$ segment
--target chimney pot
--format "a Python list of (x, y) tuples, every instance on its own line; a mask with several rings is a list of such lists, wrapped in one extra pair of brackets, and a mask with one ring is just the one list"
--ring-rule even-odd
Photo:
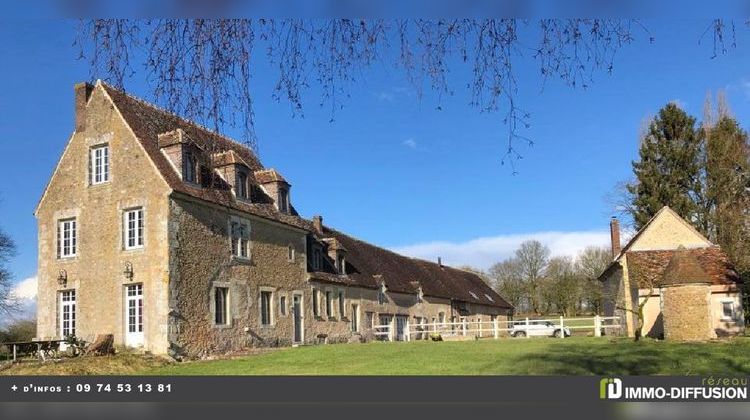
[(317, 232), (322, 234), (323, 232), (323, 221), (322, 216), (318, 215), (312, 217), (314, 227)]
[(611, 250), (613, 259), (617, 257), (621, 251), (620, 232), (619, 222), (617, 218), (613, 216), (610, 222), (611, 244)]
[(86, 83), (78, 83), (74, 86), (75, 106), (75, 130), (79, 132), (86, 130), (86, 106), (93, 90), (93, 85)]

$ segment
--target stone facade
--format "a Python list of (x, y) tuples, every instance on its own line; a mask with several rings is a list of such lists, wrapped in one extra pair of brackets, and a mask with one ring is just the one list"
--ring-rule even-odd
[[(62, 339), (65, 331), (89, 342), (98, 334), (113, 333), (116, 345), (136, 347), (149, 352), (195, 357), (240, 350), (248, 347), (357, 341), (372, 338), (372, 326), (378, 324), (380, 315), (401, 316), (415, 324), (445, 319), (475, 321), (506, 320), (513, 309), (475, 275), (435, 264), (399, 256), (373, 265), (386, 251), (363, 242), (351, 256), (330, 235), (319, 217), (315, 222), (301, 218), (291, 205), (278, 206), (279, 197), (267, 196), (268, 181), (253, 178), (273, 173), (287, 189), (290, 185), (274, 171), (265, 170), (248, 149), (102, 84), (76, 86), (76, 129), (70, 139), (35, 212), (38, 222), (39, 250), (38, 337)], [(188, 183), (183, 162), (187, 152), (197, 155), (196, 166), (220, 161), (248, 174), (248, 197), (236, 198), (235, 173), (220, 165), (215, 168), (194, 167), (199, 177)], [(246, 228), (246, 255), (237, 252), (235, 229), (239, 224)], [(383, 301), (376, 279), (389, 287)], [(218, 176), (207, 184), (203, 175), (213, 170)], [(310, 259), (310, 249), (321, 250), (314, 265)], [(331, 299), (331, 314), (327, 314), (326, 291)], [(361, 243), (337, 233), (351, 244)], [(107, 177), (97, 178), (99, 171), (106, 171)], [(424, 296), (420, 283), (430, 291)], [(216, 148), (221, 153), (205, 155)], [(374, 251), (378, 257), (364, 258)], [(95, 152), (104, 145), (107, 152)]]
[(663, 288), (663, 322), (664, 338), (668, 340), (692, 341), (699, 340), (706, 340), (715, 336), (712, 330), (711, 312), (706, 309), (710, 307), (711, 294), (709, 284), (679, 284)]
[[(744, 329), (743, 313), (739, 280), (725, 254), (668, 207), (664, 207), (620, 250), (620, 244), (613, 244), (614, 258), (611, 264), (599, 278), (603, 285), (604, 293), (604, 316), (616, 316), (620, 318), (621, 333), (633, 337), (640, 322), (635, 314), (640, 303), (644, 303), (643, 334), (653, 338), (662, 338), (666, 337), (667, 313), (662, 309), (666, 304), (663, 277), (671, 258), (680, 250), (697, 257), (696, 263), (706, 267), (705, 280), (711, 284), (707, 286), (710, 299), (702, 304), (701, 315), (709, 318), (711, 338), (740, 334)], [(729, 301), (735, 310), (729, 318), (722, 313)], [(682, 322), (675, 318), (674, 323)], [(612, 238), (620, 236), (613, 234)]]

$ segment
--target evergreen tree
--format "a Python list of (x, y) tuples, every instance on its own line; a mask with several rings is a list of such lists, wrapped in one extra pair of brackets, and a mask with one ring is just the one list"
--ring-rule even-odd
[(730, 115), (720, 113), (719, 118), (715, 125), (706, 128), (701, 132), (704, 138), (706, 153), (706, 199), (710, 206), (710, 238), (728, 254), (738, 269), (744, 272), (750, 271), (750, 259), (747, 241), (749, 230), (747, 224), (750, 207), (750, 198), (747, 191), (750, 171), (750, 165), (748, 161), (748, 135)]
[(695, 129), (696, 120), (673, 103), (669, 103), (659, 111), (658, 115), (653, 119), (641, 141), (639, 153), (640, 159), (632, 163), (637, 182), (627, 186), (628, 192), (634, 197), (631, 213), (636, 229), (640, 229), (662, 206), (667, 205), (688, 220), (699, 225), (703, 225), (698, 203), (703, 194), (701, 183), (701, 144)]

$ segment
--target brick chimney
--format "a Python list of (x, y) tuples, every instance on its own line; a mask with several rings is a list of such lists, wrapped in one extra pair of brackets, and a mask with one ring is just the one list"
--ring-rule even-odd
[(318, 215), (312, 217), (314, 227), (317, 232), (318, 233), (322, 234), (323, 232), (323, 221), (322, 216)]
[(89, 98), (93, 90), (94, 86), (86, 82), (75, 84), (74, 88), (75, 96), (75, 130), (79, 132), (86, 130), (86, 106)]
[(620, 235), (620, 231), (619, 222), (617, 218), (613, 216), (610, 222), (611, 244), (612, 257), (613, 259), (619, 255), (621, 248)]

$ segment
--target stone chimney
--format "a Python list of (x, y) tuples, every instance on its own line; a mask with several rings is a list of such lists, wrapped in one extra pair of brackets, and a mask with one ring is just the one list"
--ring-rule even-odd
[(322, 216), (318, 215), (312, 217), (314, 227), (317, 232), (318, 233), (322, 234), (323, 232), (323, 221)]
[(610, 222), (611, 243), (612, 259), (616, 258), (619, 254), (621, 250), (620, 231), (619, 222), (617, 218), (613, 216)]
[(74, 87), (75, 97), (75, 131), (80, 132), (85, 131), (86, 127), (86, 106), (93, 90), (94, 86), (88, 83), (76, 83)]
[(438, 256), (437, 261), (438, 264), (441, 269), (443, 267), (442, 262), (442, 260), (440, 256)]

